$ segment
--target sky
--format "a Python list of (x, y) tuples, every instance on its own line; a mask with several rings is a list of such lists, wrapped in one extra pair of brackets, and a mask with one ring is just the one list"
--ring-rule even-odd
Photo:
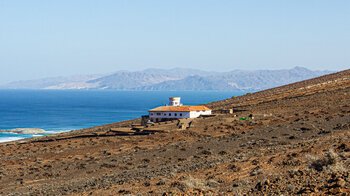
[(69, 75), (105, 73), (126, 70), (134, 71), (149, 68), (173, 68), (178, 67), (199, 69), (213, 71), (229, 71), (237, 69), (251, 70), (260, 69), (286, 69), (301, 66), (314, 70), (342, 70), (350, 68), (350, 1), (346, 0), (292, 0), (288, 1), (274, 0), (190, 0), (167, 0), (102, 0), (98, 1), (80, 0), (61, 0), (57, 1), (31, 0), (0, 0), (0, 83), (5, 83), (10, 81)]

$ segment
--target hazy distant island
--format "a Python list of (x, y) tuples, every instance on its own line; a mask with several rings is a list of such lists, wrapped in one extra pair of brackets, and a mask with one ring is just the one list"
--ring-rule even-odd
[(141, 71), (119, 71), (111, 74), (89, 75), (84, 75), (61, 77), (46, 78), (34, 80), (22, 81), (16, 81), (9, 83), (0, 86), (1, 89), (103, 89), (126, 90), (215, 90), (219, 91), (240, 90), (262, 90), (282, 85), (317, 77), (322, 75), (331, 73), (334, 71), (315, 71), (300, 67), (295, 67), (292, 69), (270, 70), (259, 70), (251, 71), (237, 70), (226, 72), (212, 72), (194, 69), (177, 68), (171, 69), (148, 69)]

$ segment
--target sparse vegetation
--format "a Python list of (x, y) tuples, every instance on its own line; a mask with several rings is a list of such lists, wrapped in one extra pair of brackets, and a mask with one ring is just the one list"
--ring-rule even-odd
[(332, 171), (347, 171), (342, 162), (340, 162), (338, 154), (336, 153), (331, 149), (321, 157), (311, 156), (313, 155), (307, 155), (306, 158), (310, 165), (309, 167), (312, 169), (319, 171), (327, 170)]
[[(350, 152), (350, 131), (348, 125), (350, 121), (349, 107), (339, 110), (339, 106), (348, 105), (350, 101), (350, 96), (343, 96), (350, 93), (350, 69), (347, 74), (339, 74), (256, 93), (252, 94), (247, 102), (246, 96), (206, 104), (212, 109), (232, 108), (237, 109), (234, 114), (222, 114), (208, 118), (194, 120), (196, 126), (182, 130), (178, 129), (152, 135), (118, 136), (109, 133), (110, 128), (129, 127), (139, 122), (137, 119), (70, 132), (24, 140), (19, 144), (15, 142), (0, 145), (0, 195), (116, 195), (221, 195), (294, 195), (299, 194), (312, 195), (340, 195), (350, 192), (349, 156)], [(252, 113), (257, 124), (250, 120), (239, 121), (239, 117), (245, 117)], [(331, 131), (326, 134), (320, 134), (321, 130)], [(338, 79), (343, 76), (349, 79)]]
[(203, 181), (203, 180), (195, 178), (194, 178), (190, 175), (188, 175), (184, 177), (183, 182), (183, 183), (187, 189), (205, 189), (206, 187)]

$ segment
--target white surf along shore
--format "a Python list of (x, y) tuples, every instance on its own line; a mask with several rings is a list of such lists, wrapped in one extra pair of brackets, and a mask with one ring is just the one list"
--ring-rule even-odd
[[(0, 130), (0, 132), (14, 133), (19, 134), (34, 134), (47, 133), (49, 132), (43, 129), (31, 128), (16, 128), (16, 129)], [(49, 133), (51, 133), (50, 131)]]
[(47, 131), (43, 129), (31, 128), (18, 128), (14, 129), (0, 130), (0, 133), (9, 134), (11, 134), (5, 137), (0, 137), (0, 143), (8, 142), (28, 138), (36, 137), (45, 135), (50, 134), (54, 134), (62, 132), (63, 131)]

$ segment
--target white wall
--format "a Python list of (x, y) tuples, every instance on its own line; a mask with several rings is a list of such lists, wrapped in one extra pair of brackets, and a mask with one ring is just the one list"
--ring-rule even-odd
[(206, 110), (204, 111), (197, 111), (199, 112), (195, 111), (191, 111), (190, 114), (190, 118), (196, 118), (203, 114), (203, 115), (207, 115), (211, 114), (211, 110)]
[[(205, 111), (201, 111), (181, 112), (149, 112), (149, 117), (152, 118), (196, 118), (203, 114), (204, 115), (206, 115), (211, 114), (211, 110), (207, 110)], [(171, 114), (171, 116), (168, 115)], [(174, 115), (177, 114), (177, 116)], [(179, 115), (182, 114), (182, 116)]]

